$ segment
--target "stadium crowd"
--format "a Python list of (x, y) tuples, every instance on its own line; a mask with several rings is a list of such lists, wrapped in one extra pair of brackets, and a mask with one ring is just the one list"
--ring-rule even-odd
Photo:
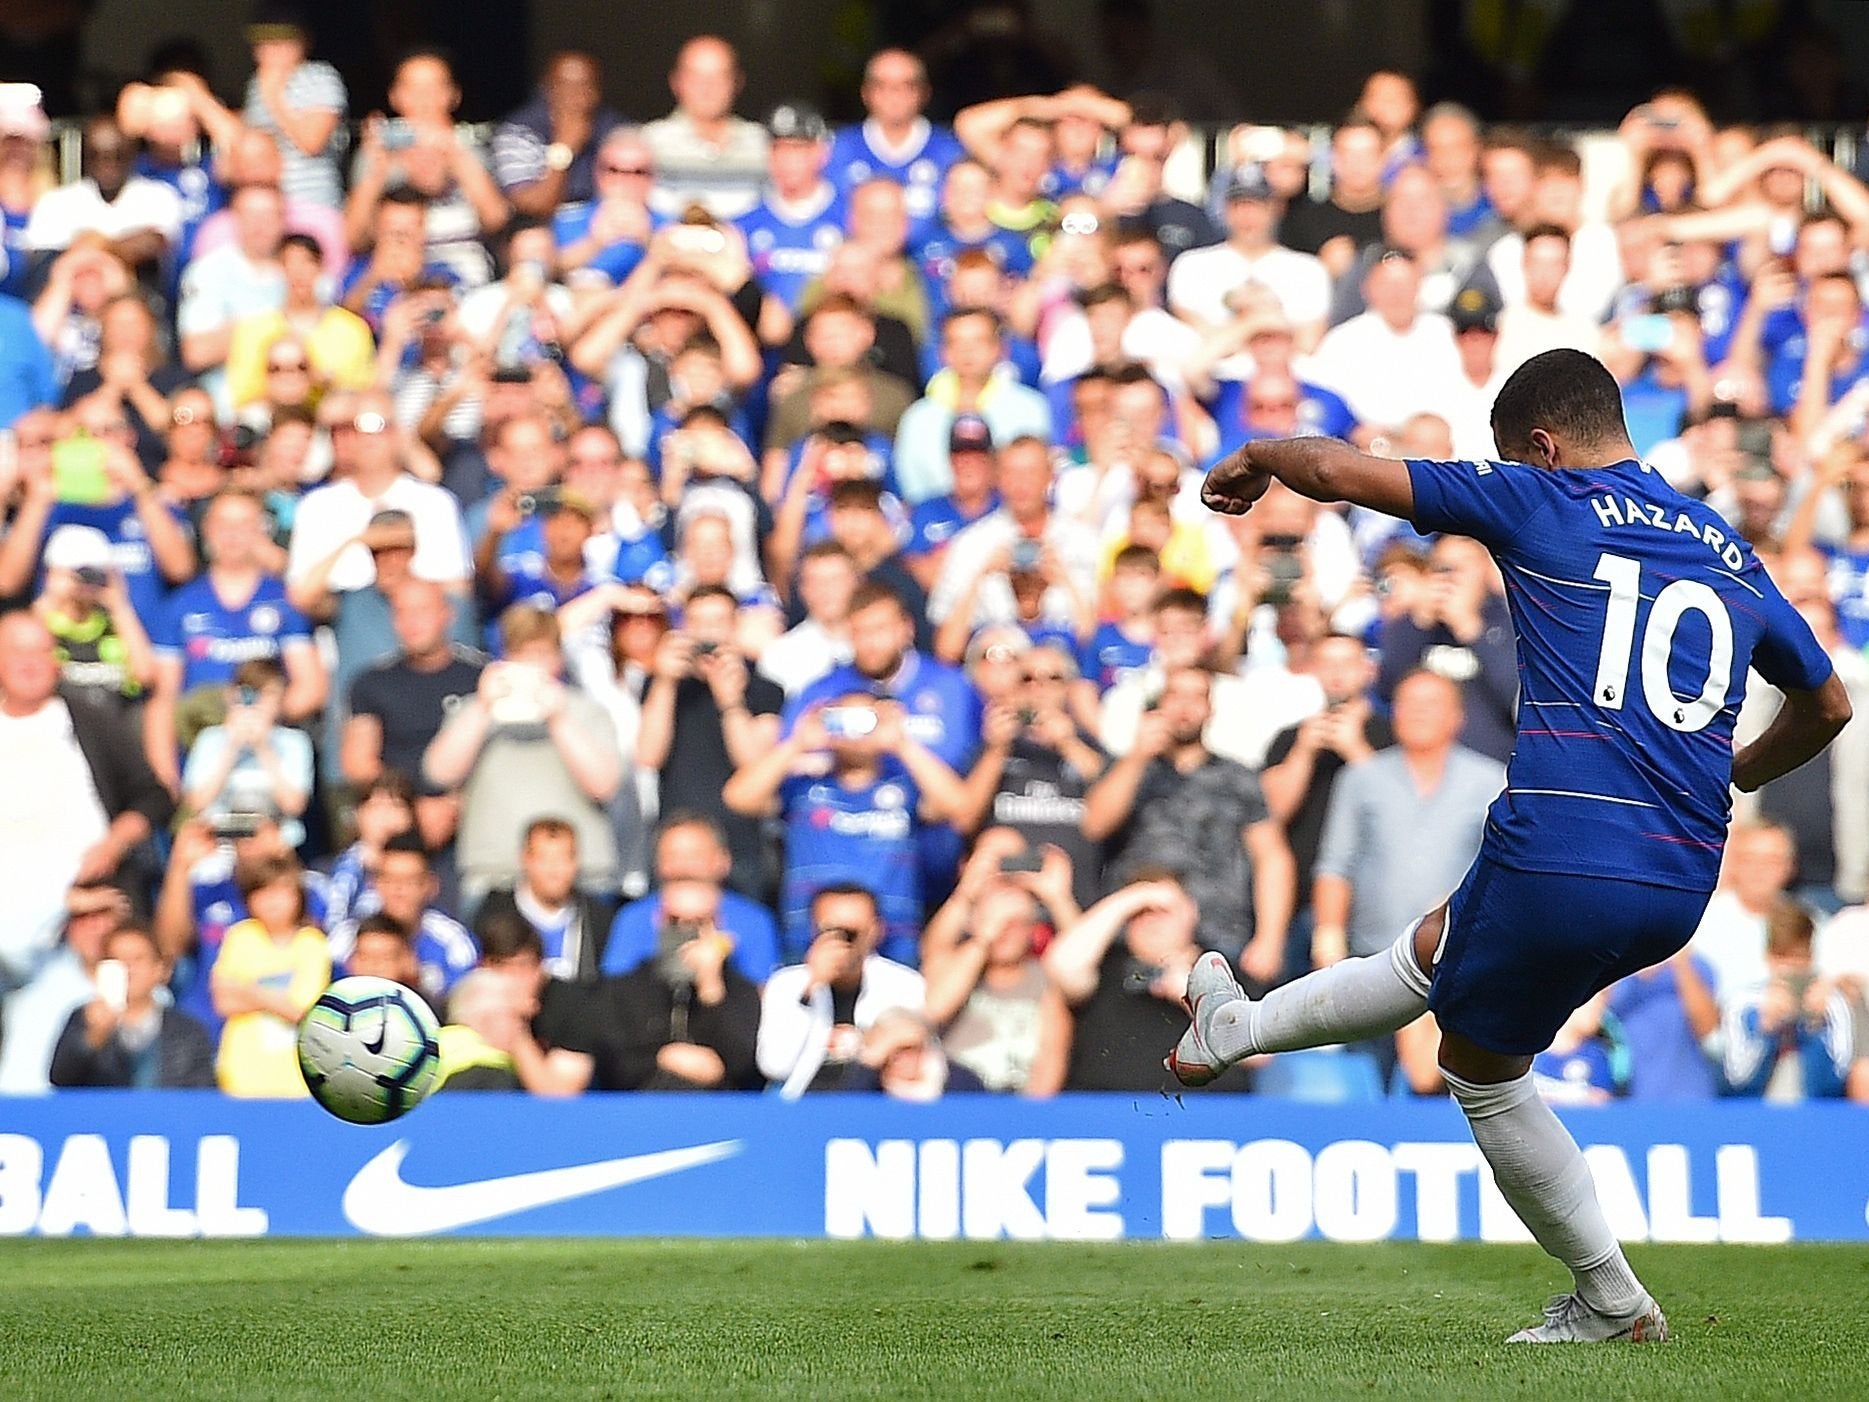
[[(739, 115), (740, 57), (718, 37), (691, 38), (674, 57), (666, 115), (652, 93), (607, 94), (594, 58), (552, 55), (533, 100), (483, 134), (459, 125), (448, 56), (410, 51), (380, 113), (361, 114), (288, 11), (250, 30), (255, 69), (236, 108), (187, 70), (156, 72), (83, 126), (79, 178), (55, 184), (49, 122), (30, 86), (0, 85), (0, 511), (0, 890), (0, 1092), (75, 1085), (216, 1086), (242, 1096), (300, 1095), (292, 1024), (338, 970), (415, 987), (440, 1011), (449, 1088), (878, 1090), (895, 1096), (1157, 1089), (1195, 955), (1221, 949), (1257, 988), (1380, 947), (1459, 882), (1514, 743), (1512, 622), (1483, 548), (1276, 490), (1238, 520), (1199, 506), (1201, 469), (1254, 438), (1329, 433), (1390, 456), (1489, 457), (1491, 395), (1523, 359), (1561, 345), (1598, 353), (1622, 384), (1634, 439), (1655, 472), (1720, 509), (1830, 648), (1863, 713), (1869, 682), (1869, 187), (1797, 133), (1714, 126), (1690, 92), (1661, 91), (1593, 147), (1493, 127), (1383, 71), (1327, 137), (1250, 124), (1224, 132), (1204, 190), (1167, 179), (1190, 133), (1167, 101), (1081, 87), (965, 107), (950, 130), (926, 120), (927, 74), (910, 52), (876, 52), (862, 77), (867, 121), (835, 130), (802, 102)], [(1686, 952), (1592, 1001), (1537, 1065), (1549, 1094), (1572, 1101), (1869, 1095), (1869, 720), (1740, 809), (1720, 889)], [(1429, 1018), (1385, 1044), (1277, 1058), (1233, 1071), (1214, 1088), (1339, 1098), (1441, 1094)], [(1755, 678), (1741, 735), (1763, 728), (1775, 701)]]

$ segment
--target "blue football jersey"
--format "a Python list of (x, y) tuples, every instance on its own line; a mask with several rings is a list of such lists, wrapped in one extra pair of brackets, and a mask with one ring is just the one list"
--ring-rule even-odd
[(822, 185), (818, 196), (803, 209), (784, 210), (774, 206), (772, 194), (736, 222), (746, 241), (748, 255), (761, 288), (795, 310), (806, 286), (826, 270), (832, 250), (843, 241), (846, 215), (842, 200), (829, 183)]
[(786, 862), (780, 899), (786, 952), (798, 959), (811, 942), (809, 903), (817, 890), (827, 885), (852, 881), (874, 892), (885, 930), (879, 953), (915, 967), (922, 919), (919, 790), (899, 760), (885, 757), (874, 784), (848, 789), (831, 776), (792, 775), (779, 788), (780, 808), (786, 824)]
[(937, 209), (940, 186), (948, 168), (967, 154), (964, 147), (949, 129), (918, 119), (910, 139), (897, 149), (884, 146), (880, 131), (870, 122), (840, 128), (834, 135), (826, 173), (844, 195), (871, 179), (886, 178), (904, 187), (907, 210), (912, 223), (932, 218)]
[(1750, 666), (1781, 689), (1815, 690), (1831, 675), (1833, 665), (1805, 622), (1780, 594), (1747, 544), (1711, 508), (1676, 491), (1634, 459), (1603, 468), (1550, 470), (1503, 462), (1408, 460), (1415, 522), (1425, 530), (1464, 533), (1487, 545), (1501, 569), (1518, 642), (1519, 714), (1506, 788), (1491, 807), (1482, 855), (1523, 870), (1600, 876), (1703, 891), (1715, 886), (1729, 818), (1734, 725)]
[(289, 602), (282, 580), (264, 575), (247, 601), (231, 605), (222, 601), (206, 573), (175, 590), (167, 600), (161, 619), (149, 629), (151, 642), (158, 655), (180, 659), (183, 669), (181, 687), (184, 692), (203, 686), (228, 684), (241, 663), (251, 659), (281, 660), (287, 647), (312, 642), (311, 623)]

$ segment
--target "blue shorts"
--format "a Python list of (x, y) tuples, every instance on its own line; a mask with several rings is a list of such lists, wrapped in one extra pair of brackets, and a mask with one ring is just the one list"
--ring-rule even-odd
[(1525, 871), (1501, 866), (1482, 853), (1450, 900), (1442, 953), (1432, 975), (1429, 1007), (1442, 1028), (1498, 1054), (1532, 1056), (1547, 1049), (1570, 1014), (1597, 992), (1620, 979), (1668, 959), (1688, 942), (1698, 925), (1711, 893), (1606, 878)]

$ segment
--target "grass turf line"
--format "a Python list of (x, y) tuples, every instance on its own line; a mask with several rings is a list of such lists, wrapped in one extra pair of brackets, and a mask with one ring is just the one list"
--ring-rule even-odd
[(13, 1242), (0, 1249), (0, 1395), (10, 1398), (615, 1398), (741, 1397), (990, 1399), (1235, 1398), (1605, 1399), (1862, 1398), (1859, 1306), (1869, 1298), (1869, 1247), (1636, 1247), (1633, 1260), (1669, 1312), (1677, 1342), (1665, 1347), (1506, 1349), (1499, 1340), (1534, 1318), (1560, 1275), (1534, 1248), (1458, 1245), (1261, 1245), (502, 1241), (417, 1242)]

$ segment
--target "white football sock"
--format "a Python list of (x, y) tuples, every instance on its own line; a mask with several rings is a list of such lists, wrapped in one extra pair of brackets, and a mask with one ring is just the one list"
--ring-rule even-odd
[(1443, 1071), (1444, 1079), (1469, 1120), (1473, 1135), (1492, 1169), (1497, 1188), (1544, 1249), (1572, 1270), (1578, 1294), (1599, 1313), (1618, 1319), (1636, 1313), (1645, 1296), (1599, 1206), (1588, 1165), (1574, 1139), (1536, 1091), (1530, 1072), (1512, 1081), (1489, 1085), (1474, 1084)]
[(1414, 924), (1386, 952), (1344, 960), (1274, 989), (1259, 1001), (1235, 1000), (1217, 1010), (1205, 1033), (1210, 1050), (1230, 1063), (1249, 1055), (1290, 1051), (1356, 1041), (1391, 1033), (1417, 1019), (1426, 1009), (1430, 981), (1414, 957)]

